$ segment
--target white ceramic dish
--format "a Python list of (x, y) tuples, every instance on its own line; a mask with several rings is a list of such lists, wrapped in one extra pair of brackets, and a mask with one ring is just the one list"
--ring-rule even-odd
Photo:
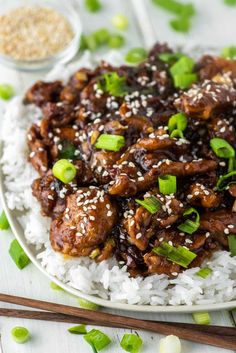
[[(11, 211), (7, 206), (5, 197), (4, 180), (4, 176), (0, 168), (0, 200), (9, 221), (12, 231), (24, 250), (31, 260), (34, 265), (45, 275), (58, 285), (71, 294), (85, 299), (93, 302), (101, 306), (107, 307), (115, 309), (132, 311), (141, 312), (158, 312), (167, 313), (176, 312), (181, 313), (203, 311), (210, 311), (231, 309), (236, 307), (236, 300), (231, 301), (222, 303), (201, 305), (192, 305), (164, 306), (138, 305), (134, 305), (118, 303), (107, 300), (102, 299), (96, 296), (89, 295), (85, 294), (80, 291), (69, 286), (65, 284), (56, 278), (47, 273), (47, 272), (42, 266), (40, 262), (37, 258), (37, 252), (34, 246), (28, 245), (24, 236), (24, 231), (22, 227), (17, 220), (17, 216), (19, 216), (19, 211)], [(0, 150), (0, 156), (1, 154), (1, 148)]]

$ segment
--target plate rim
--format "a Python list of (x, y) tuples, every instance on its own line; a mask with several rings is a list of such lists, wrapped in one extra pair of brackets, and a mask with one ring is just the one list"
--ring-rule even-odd
[[(103, 299), (96, 296), (83, 293), (83, 292), (64, 283), (53, 275), (49, 274), (36, 257), (33, 251), (34, 245), (28, 244), (25, 238), (23, 228), (17, 219), (14, 215), (15, 210), (10, 210), (5, 197), (4, 174), (2, 169), (2, 165), (0, 162), (0, 202), (7, 217), (13, 234), (20, 244), (34, 266), (47, 277), (67, 292), (73, 295), (84, 299), (94, 303), (100, 306), (112, 309), (136, 312), (168, 313), (189, 313), (203, 311), (207, 311), (228, 310), (236, 308), (236, 300), (234, 300), (222, 303), (206, 304), (182, 305), (152, 305), (148, 304), (144, 305), (120, 303), (106, 299)], [(3, 143), (0, 139), (0, 161), (2, 155)]]

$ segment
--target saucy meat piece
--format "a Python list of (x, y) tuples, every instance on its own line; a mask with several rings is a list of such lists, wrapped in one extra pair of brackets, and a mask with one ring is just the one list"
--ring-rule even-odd
[(235, 103), (236, 97), (236, 92), (234, 88), (225, 84), (220, 84), (208, 81), (206, 81), (200, 85), (190, 89), (189, 91), (183, 93), (175, 102), (176, 107), (185, 113), (190, 116), (195, 117), (206, 120), (210, 118), (214, 114), (221, 112), (225, 109), (229, 108), (233, 108)]
[(50, 238), (52, 246), (55, 250), (71, 256), (85, 256), (90, 255), (90, 253), (105, 241), (109, 235), (117, 220), (117, 206), (103, 190), (95, 187), (88, 188), (81, 188), (74, 194), (68, 196), (66, 200), (66, 209), (60, 216), (52, 221), (50, 234)]
[(27, 91), (25, 98), (25, 103), (32, 103), (40, 107), (49, 102), (56, 102), (59, 100), (60, 92), (62, 91), (63, 87), (62, 83), (59, 81), (52, 82), (48, 82), (38, 81)]

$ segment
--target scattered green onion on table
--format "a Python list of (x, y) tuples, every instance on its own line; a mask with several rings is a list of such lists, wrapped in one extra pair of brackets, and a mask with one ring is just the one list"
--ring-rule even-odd
[(68, 331), (73, 334), (79, 334), (79, 335), (83, 334), (87, 334), (87, 332), (86, 325), (82, 324), (80, 325), (79, 325), (69, 328)]
[(111, 343), (111, 339), (105, 334), (101, 331), (96, 329), (92, 329), (92, 330), (85, 334), (84, 337), (85, 340), (98, 351), (102, 350), (106, 347)]
[(22, 344), (28, 341), (30, 337), (30, 335), (28, 329), (24, 327), (16, 326), (18, 327), (14, 327), (11, 331), (11, 334), (14, 341), (18, 343)]
[(24, 269), (30, 262), (30, 260), (20, 245), (16, 239), (14, 239), (11, 244), (9, 249), (9, 253), (11, 257), (19, 269)]
[(120, 30), (124, 30), (128, 27), (129, 23), (128, 19), (125, 15), (121, 14), (116, 14), (112, 19), (112, 23), (114, 27)]
[(232, 59), (236, 58), (236, 46), (231, 46), (223, 48), (221, 52), (221, 56), (227, 59)]
[(94, 12), (99, 12), (97, 11), (101, 10), (102, 6), (100, 0), (84, 0), (84, 2), (85, 6), (88, 11), (93, 13)]
[(141, 338), (136, 334), (124, 334), (124, 335), (120, 343), (120, 346), (126, 351), (132, 353), (139, 353), (141, 349), (143, 343)]
[(80, 307), (85, 308), (83, 309), (93, 310), (95, 311), (99, 309), (99, 305), (96, 304), (92, 302), (86, 300), (82, 298), (77, 298), (78, 304), (79, 302)]
[(8, 220), (4, 211), (3, 210), (0, 216), (0, 229), (3, 230), (8, 230), (10, 227)]
[(109, 37), (108, 42), (108, 46), (113, 49), (117, 49), (123, 47), (123, 46), (125, 43), (125, 38), (120, 34), (111, 34)]
[(12, 98), (14, 94), (14, 90), (12, 86), (8, 84), (0, 84), (0, 98), (3, 100), (8, 100)]

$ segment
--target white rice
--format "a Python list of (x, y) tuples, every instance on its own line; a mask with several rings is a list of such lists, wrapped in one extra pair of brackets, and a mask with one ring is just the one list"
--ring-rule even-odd
[[(31, 106), (23, 106), (21, 97), (15, 97), (7, 107), (1, 132), (4, 148), (1, 163), (5, 177), (6, 197), (9, 209), (24, 210), (24, 215), (19, 218), (21, 224), (28, 243), (35, 245), (41, 264), (49, 273), (68, 285), (85, 293), (94, 295), (117, 302), (132, 304), (144, 304), (157, 305), (206, 304), (229, 301), (236, 298), (236, 257), (231, 257), (227, 251), (220, 251), (214, 254), (208, 265), (213, 271), (205, 280), (195, 274), (200, 268), (189, 269), (180, 274), (175, 279), (169, 280), (166, 275), (155, 275), (144, 278), (131, 278), (125, 268), (119, 268), (115, 260), (111, 259), (98, 264), (88, 258), (80, 258), (66, 259), (59, 253), (54, 252), (49, 243), (49, 234), (50, 220), (40, 215), (40, 207), (36, 199), (31, 194), (31, 183), (38, 175), (27, 161), (26, 129), (40, 117), (40, 111)], [(66, 67), (57, 67), (48, 75), (47, 80), (63, 79), (65, 82), (71, 74), (82, 66), (91, 67), (96, 63), (92, 61), (89, 53), (85, 53), (81, 60)], [(122, 64), (119, 55), (111, 52), (105, 59), (113, 64)]]

